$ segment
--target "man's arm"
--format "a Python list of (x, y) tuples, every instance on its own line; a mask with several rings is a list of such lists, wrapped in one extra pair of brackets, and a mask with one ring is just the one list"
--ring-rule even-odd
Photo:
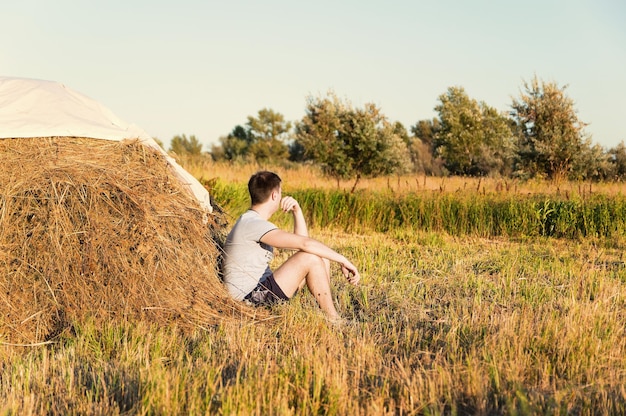
[(354, 285), (358, 284), (360, 277), (358, 270), (347, 258), (317, 240), (304, 236), (283, 231), (279, 229), (275, 229), (265, 234), (261, 239), (261, 242), (265, 243), (277, 248), (299, 250), (319, 256), (338, 263), (341, 265), (342, 272), (349, 282)]
[(302, 236), (308, 237), (308, 231), (305, 219), (301, 208), (296, 200), (293, 197), (287, 196), (281, 199), (281, 208), (283, 212), (290, 212), (293, 214), (294, 226), (294, 234)]

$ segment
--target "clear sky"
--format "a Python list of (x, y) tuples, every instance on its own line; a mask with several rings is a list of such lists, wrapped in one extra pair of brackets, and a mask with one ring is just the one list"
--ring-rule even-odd
[(281, 113), (291, 122), (303, 118), (307, 95), (323, 96), (330, 90), (357, 107), (373, 101), (391, 121), (401, 121), (407, 129), (420, 120), (435, 117), (434, 106), (449, 86), (462, 86), (470, 97), (503, 111), (508, 111), (513, 97), (518, 97), (524, 81), (533, 77), (567, 87), (567, 93), (574, 101), (580, 118), (590, 124), (586, 129), (594, 142), (608, 149), (626, 138), (626, 0), (528, 0), (524, 1), (494, 0), (320, 0), (312, 1), (284, 0), (119, 0), (97, 1), (69, 0), (2, 0), (0, 15), (0, 75), (58, 81), (104, 104), (123, 120), (136, 124), (168, 145), (175, 134), (196, 135), (208, 151), (210, 145), (265, 107)]

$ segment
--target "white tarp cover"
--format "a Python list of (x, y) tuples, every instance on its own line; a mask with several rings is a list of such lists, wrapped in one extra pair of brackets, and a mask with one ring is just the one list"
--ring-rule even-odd
[(41, 80), (0, 76), (0, 139), (17, 138), (58, 137), (81, 137), (119, 141), (127, 139), (137, 139), (143, 144), (153, 148), (162, 153), (170, 164), (178, 178), (198, 200), (202, 208), (212, 212), (209, 193), (197, 180), (162, 149), (150, 135), (135, 125), (126, 123), (118, 118), (108, 109), (92, 99), (68, 88), (61, 83)]

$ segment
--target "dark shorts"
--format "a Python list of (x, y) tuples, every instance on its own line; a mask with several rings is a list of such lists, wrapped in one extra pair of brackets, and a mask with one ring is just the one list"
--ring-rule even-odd
[(279, 302), (289, 300), (289, 297), (286, 296), (275, 280), (272, 273), (265, 281), (258, 284), (249, 294), (245, 296), (244, 300), (248, 301), (257, 306), (262, 306), (260, 305), (268, 306)]

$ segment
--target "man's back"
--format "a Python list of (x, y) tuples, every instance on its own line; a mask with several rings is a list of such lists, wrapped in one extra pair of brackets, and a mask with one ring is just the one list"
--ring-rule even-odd
[(271, 272), (269, 265), (273, 258), (273, 248), (261, 242), (261, 237), (270, 231), (277, 228), (274, 224), (261, 218), (258, 213), (252, 210), (248, 210), (238, 220), (228, 236), (224, 248), (224, 259), (223, 268), (225, 285), (231, 295), (237, 300), (241, 300), (256, 287), (258, 283), (266, 278)]

